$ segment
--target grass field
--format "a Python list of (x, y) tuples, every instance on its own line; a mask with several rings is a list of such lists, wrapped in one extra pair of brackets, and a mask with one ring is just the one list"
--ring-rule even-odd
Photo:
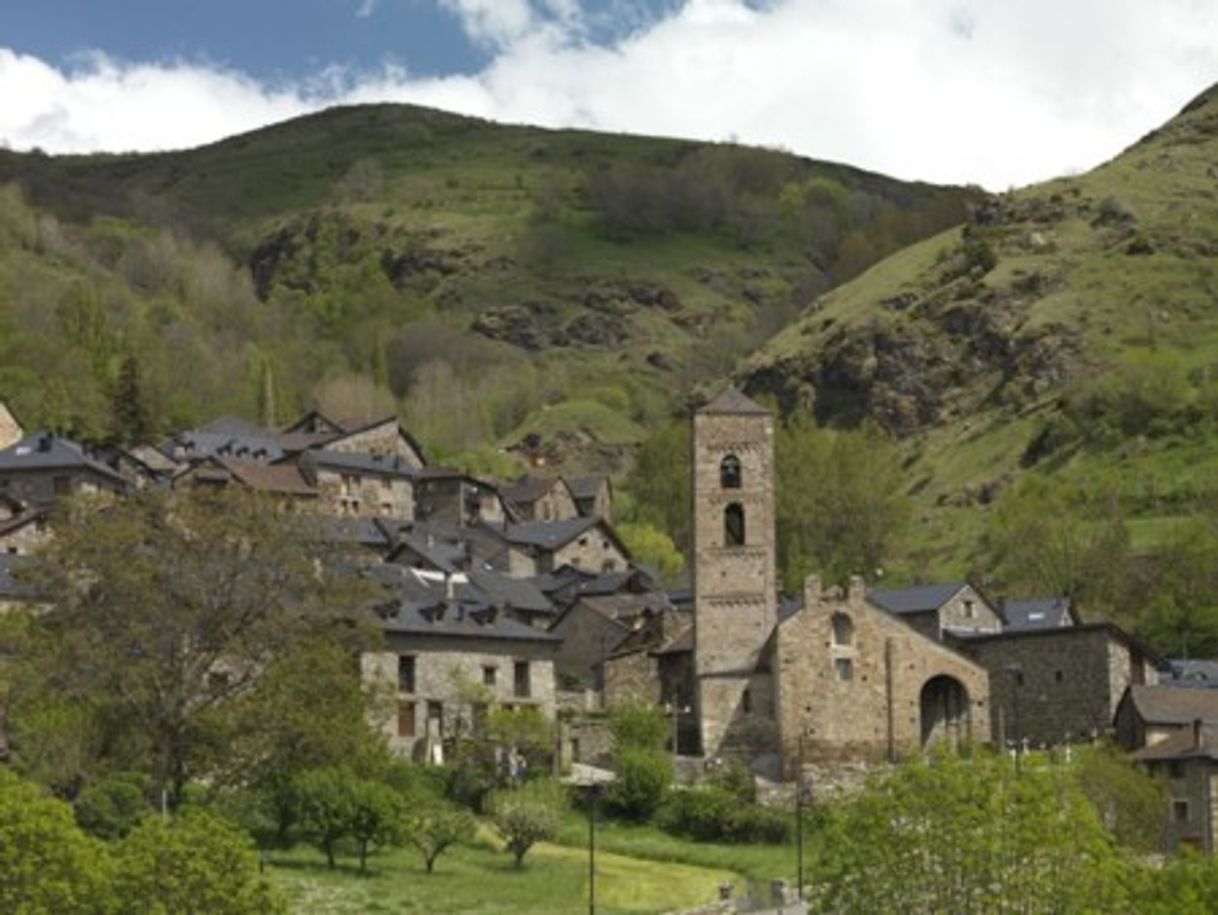
[[(487, 835), (471, 846), (454, 849), (439, 859), (435, 874), (425, 874), (420, 857), (408, 849), (393, 850), (373, 859), (368, 876), (361, 876), (349, 860), (329, 871), (321, 854), (303, 848), (272, 857), (270, 869), (274, 882), (284, 890), (294, 912), (327, 915), (331, 913), (429, 913), (520, 915), (575, 912), (585, 908), (588, 895), (588, 863), (586, 845), (541, 844), (529, 853), (521, 870), (513, 868), (510, 857)], [(675, 863), (620, 853), (628, 845), (615, 827), (606, 827), (597, 852), (597, 911), (612, 915), (639, 915), (692, 907), (712, 901), (722, 880), (743, 883), (743, 876), (726, 867)], [(708, 861), (720, 857), (712, 845)], [(689, 858), (699, 858), (697, 850), (690, 850)]]

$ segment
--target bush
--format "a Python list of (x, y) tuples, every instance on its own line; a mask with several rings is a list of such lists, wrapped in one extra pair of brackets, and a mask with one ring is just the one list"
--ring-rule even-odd
[(211, 915), (260, 915), (286, 912), (286, 907), (272, 887), (259, 874), (257, 858), (248, 835), (215, 815), (195, 808), (167, 823), (158, 818), (147, 818), (118, 846), (115, 888), (121, 912), (205, 912)]
[(476, 832), (476, 823), (472, 815), (451, 805), (441, 802), (434, 802), (419, 807), (407, 817), (405, 826), (406, 840), (422, 854), (427, 874), (433, 873), (435, 860), (450, 846), (472, 840)]
[(782, 843), (790, 840), (791, 830), (790, 816), (784, 811), (755, 804), (742, 803), (736, 794), (722, 788), (712, 786), (689, 790), (672, 792), (660, 810), (656, 820), (658, 826), (668, 832), (701, 841), (716, 841), (732, 843)]
[(671, 757), (662, 750), (628, 746), (619, 750), (616, 756), (616, 780), (608, 786), (606, 801), (610, 809), (622, 816), (639, 821), (649, 820), (661, 804), (673, 779), (673, 769)]
[(302, 831), (315, 846), (326, 854), (329, 866), (333, 868), (338, 844), (345, 839), (352, 839), (357, 845), (361, 872), (365, 872), (368, 854), (371, 846), (397, 844), (401, 838), (401, 825), (404, 809), (402, 798), (394, 789), (378, 781), (360, 778), (346, 768), (327, 768), (307, 772), (297, 780)]
[(109, 862), (102, 844), (82, 834), (73, 819), (71, 808), (65, 803), (47, 796), (37, 787), (0, 770), (0, 912), (57, 913), (104, 913), (110, 910)]
[(669, 723), (662, 710), (655, 706), (640, 704), (627, 704), (614, 707), (610, 713), (610, 724), (616, 747), (619, 751), (625, 748), (658, 749), (663, 747), (669, 731)]
[(107, 840), (119, 839), (127, 835), (151, 810), (148, 798), (150, 787), (148, 778), (141, 773), (121, 772), (112, 774), (87, 786), (76, 800), (75, 811), (77, 823), (87, 832), (99, 838)]

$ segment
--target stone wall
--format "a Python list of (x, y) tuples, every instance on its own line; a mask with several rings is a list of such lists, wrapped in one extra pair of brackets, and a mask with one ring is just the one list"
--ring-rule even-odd
[[(446, 738), (471, 733), (475, 711), (469, 698), (477, 693), (477, 702), (484, 698), (503, 706), (537, 706), (551, 720), (555, 714), (555, 686), (552, 644), (523, 642), (513, 644), (494, 639), (416, 638), (389, 633), (385, 650), (361, 655), (361, 673), (365, 681), (384, 693), (387, 707), (378, 720), (395, 752), (407, 756), (417, 756), (427, 728), (428, 703), (437, 703), (443, 722), (436, 736)], [(415, 657), (415, 691), (408, 693), (398, 688), (398, 658), (404, 654)], [(515, 692), (514, 664), (519, 661), (529, 663), (529, 696), (518, 696)], [(399, 716), (414, 713), (414, 737), (399, 734)], [(485, 683), (486, 669), (495, 670), (493, 686)]]
[(59, 498), (69, 495), (119, 491), (124, 487), (121, 483), (91, 470), (69, 469), (15, 471), (0, 476), (0, 492), (33, 507), (46, 507), (52, 505)]
[(941, 629), (950, 629), (960, 632), (983, 632), (996, 633), (1002, 630), (1002, 619), (988, 601), (972, 587), (967, 585), (939, 610), (939, 625)]
[(1218, 767), (1213, 760), (1203, 757), (1193, 759), (1171, 760), (1157, 760), (1147, 764), (1152, 774), (1158, 777), (1164, 789), (1165, 801), (1163, 839), (1165, 852), (1174, 853), (1182, 846), (1189, 846), (1199, 851), (1213, 854), (1215, 829), (1218, 825)]
[(600, 525), (591, 528), (553, 553), (551, 568), (556, 569), (569, 565), (580, 569), (599, 573), (603, 571), (622, 571), (628, 568), (628, 562), (625, 555)]
[(558, 676), (565, 682), (579, 682), (591, 685), (595, 680), (595, 670), (628, 632), (627, 628), (593, 609), (583, 602), (579, 602), (563, 615), (553, 627), (552, 632), (563, 639), (555, 659)]
[(354, 472), (344, 472), (320, 467), (317, 471), (317, 486), (319, 491), (318, 510), (324, 513), (339, 516), (376, 517), (380, 516), (406, 520), (414, 519), (413, 483), (404, 477), (364, 475)]
[[(716, 412), (705, 410), (694, 415), (692, 444), (693, 510), (693, 568), (695, 611), (695, 661), (703, 753), (711, 757), (725, 753), (755, 756), (773, 752), (776, 733), (772, 716), (772, 686), (767, 675), (764, 684), (754, 679), (777, 621), (773, 491), (773, 418), (766, 412)], [(726, 515), (731, 505), (738, 505), (743, 516), (743, 544), (729, 543)], [(739, 461), (738, 486), (724, 486), (722, 471), (726, 459)]]
[(558, 521), (572, 519), (580, 516), (577, 507), (568, 487), (560, 480), (556, 480), (546, 493), (530, 505), (523, 509), (524, 514), (529, 520), (538, 521)]
[(0, 553), (20, 555), (29, 555), (50, 541), (50, 532), (43, 517), (39, 516), (11, 530), (4, 534), (0, 534)]
[[(1026, 740), (1033, 746), (1050, 745), (1112, 733), (1115, 714), (1123, 692), (1133, 680), (1140, 653), (1104, 625), (1089, 625), (1007, 634), (1000, 637), (962, 640), (959, 647), (990, 671), (994, 735), (1000, 739), (1005, 734), (1007, 741)], [(1147, 683), (1157, 682), (1157, 673), (1149, 660), (1141, 659), (1141, 677)]]
[(24, 431), (6, 405), (0, 400), (0, 450), (7, 448), (24, 438)]
[(801, 754), (806, 761), (820, 763), (835, 761), (875, 761), (905, 757), (919, 750), (926, 739), (943, 738), (955, 743), (990, 741), (989, 676), (980, 666), (866, 601), (864, 584), (856, 577), (847, 593), (821, 591), (818, 579), (810, 577), (805, 585), (804, 608), (778, 627), (776, 667), (778, 715), (785, 773), (795, 774)]

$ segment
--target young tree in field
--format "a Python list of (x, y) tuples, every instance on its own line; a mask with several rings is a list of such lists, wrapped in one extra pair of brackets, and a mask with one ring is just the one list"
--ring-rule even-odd
[(403, 829), (407, 842), (418, 850), (422, 856), (427, 874), (433, 873), (435, 863), (439, 856), (452, 846), (472, 840), (477, 829), (473, 815), (452, 805), (437, 801), (419, 806), (407, 816)]
[[(44, 553), (37, 585), (52, 607), (38, 618), (27, 662), (14, 677), (14, 691), (55, 695), (67, 703), (92, 703), (125, 745), (102, 750), (148, 772), (175, 807), (188, 780), (215, 769), (217, 752), (230, 737), (228, 715), (235, 699), (251, 689), (273, 659), (284, 656), (305, 639), (323, 632), (345, 637), (370, 591), (337, 565), (335, 555), (303, 518), (286, 514), (264, 500), (236, 492), (151, 493), (137, 493), (120, 501), (85, 499), (69, 502), (54, 521), (55, 536)], [(20, 736), (24, 726), (19, 715), (13, 726)]]
[(557, 833), (564, 797), (558, 785), (548, 781), (535, 781), (516, 789), (496, 792), (492, 799), (492, 824), (501, 837), (517, 868), (523, 867), (524, 856), (538, 842), (548, 840)]
[(366, 872), (367, 859), (374, 846), (400, 845), (405, 811), (402, 797), (389, 786), (377, 780), (359, 777), (348, 767), (332, 767), (306, 772), (296, 780), (302, 832), (326, 855), (329, 866), (334, 867), (337, 845), (344, 838), (350, 838), (357, 846), (361, 874)]

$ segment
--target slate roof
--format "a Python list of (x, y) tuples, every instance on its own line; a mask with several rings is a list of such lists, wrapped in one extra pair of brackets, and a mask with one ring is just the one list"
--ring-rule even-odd
[(224, 483), (236, 481), (258, 492), (307, 497), (317, 497), (318, 491), (302, 475), (299, 468), (293, 464), (267, 464), (256, 461), (243, 461), (218, 456), (210, 458), (208, 462), (198, 465), (192, 472), (195, 478), (201, 482)]
[(123, 484), (125, 480), (118, 472), (92, 456), (84, 446), (72, 440), (46, 432), (38, 432), (29, 435), (0, 452), (0, 473), (62, 469), (67, 470), (88, 470)]
[(697, 410), (698, 413), (709, 414), (769, 415), (770, 411), (762, 407), (734, 387), (729, 387), (716, 396), (708, 403)]
[(1004, 620), (1004, 630), (1011, 631), (1051, 628), (1073, 625), (1074, 621), (1069, 598), (1058, 597), (1020, 600), (1006, 600), (1001, 603), (1000, 612)]
[(655, 650), (652, 654), (659, 655), (667, 655), (694, 651), (694, 628), (690, 626), (684, 629), (666, 644)]
[(594, 475), (590, 476), (570, 477), (563, 478), (573, 496), (578, 500), (594, 499), (608, 479), (605, 475)]
[(525, 522), (508, 525), (501, 534), (509, 543), (538, 547), (548, 550), (559, 549), (600, 523), (600, 519), (593, 517), (583, 517), (559, 521)]
[(953, 582), (943, 584), (921, 585), (895, 589), (869, 589), (866, 596), (874, 605), (895, 615), (913, 614), (936, 611), (968, 585), (963, 582)]
[(1166, 685), (1134, 685), (1129, 686), (1128, 697), (1140, 718), (1148, 724), (1186, 725), (1198, 720), (1218, 725), (1218, 691), (1214, 691)]
[(489, 597), (478, 584), (464, 576), (455, 577), (450, 598), (444, 576), (421, 573), (401, 567), (373, 569), (375, 577), (392, 590), (394, 596), (377, 610), (386, 632), (434, 636), (461, 637), (554, 643), (561, 641), (559, 637), (519, 622)]
[(342, 471), (346, 471), (385, 476), (406, 476), (413, 477), (418, 474), (418, 469), (398, 455), (389, 455), (382, 457), (364, 453), (331, 451), (323, 449), (309, 450), (300, 460), (313, 463), (320, 467)]
[(1172, 686), (1190, 688), (1218, 688), (1218, 661), (1208, 660), (1195, 660), (1169, 659), (1165, 670), (1161, 674), (1161, 683)]
[(1145, 762), (1179, 760), (1194, 758), (1206, 758), (1218, 761), (1218, 728), (1203, 724), (1198, 735), (1192, 727), (1187, 727), (1154, 744), (1140, 749), (1130, 754), (1131, 759), (1138, 762)]
[(556, 478), (547, 477), (525, 474), (515, 481), (499, 488), (503, 497), (518, 505), (528, 505), (543, 497), (556, 485), (561, 481)]

